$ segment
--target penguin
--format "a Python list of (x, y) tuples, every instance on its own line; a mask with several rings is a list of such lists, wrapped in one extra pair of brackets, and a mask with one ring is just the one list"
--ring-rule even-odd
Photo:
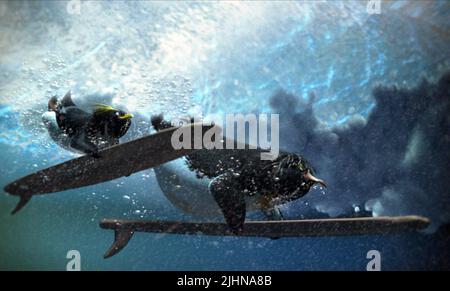
[(47, 129), (51, 138), (59, 145), (68, 150), (75, 152), (89, 154), (97, 158), (99, 157), (98, 151), (119, 143), (119, 139), (126, 134), (131, 125), (131, 119), (133, 115), (122, 110), (116, 109), (110, 106), (101, 104), (96, 104), (92, 113), (87, 112), (76, 106), (71, 97), (70, 91), (59, 101), (56, 96), (52, 97), (48, 102), (48, 109), (42, 116), (43, 122)]
[[(189, 170), (196, 173), (196, 177), (201, 180), (210, 179), (207, 190), (213, 199), (203, 193), (201, 197), (186, 198), (176, 194), (175, 190), (169, 188), (167, 184), (167, 177), (159, 177), (163, 173), (170, 173), (169, 168), (155, 169), (158, 182), (166, 190), (166, 195), (170, 201), (188, 212), (194, 212), (195, 206), (190, 205), (189, 201), (201, 201), (201, 206), (211, 208), (203, 211), (196, 209), (196, 213), (206, 213), (211, 214), (216, 212), (215, 208), (219, 208), (231, 232), (237, 234), (242, 231), (247, 210), (261, 210), (268, 220), (283, 220), (284, 218), (279, 208), (280, 205), (296, 200), (306, 195), (313, 185), (318, 184), (326, 188), (326, 182), (314, 176), (314, 169), (305, 158), (296, 153), (281, 152), (274, 161), (261, 160), (260, 156), (261, 150), (213, 150), (201, 149), (186, 156), (186, 163)], [(151, 117), (152, 126), (158, 131), (173, 126), (160, 115)], [(215, 200), (216, 205), (207, 206), (206, 201)], [(181, 177), (171, 176), (177, 179), (177, 187), (181, 182)], [(186, 183), (188, 187), (193, 188), (192, 183)], [(196, 189), (202, 189), (200, 182)]]

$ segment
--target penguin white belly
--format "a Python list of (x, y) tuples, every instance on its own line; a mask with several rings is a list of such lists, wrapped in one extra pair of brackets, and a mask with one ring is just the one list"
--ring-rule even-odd
[[(200, 217), (213, 217), (222, 216), (222, 212), (209, 190), (209, 184), (211, 180), (207, 178), (197, 179), (196, 174), (188, 169), (184, 159), (180, 159), (162, 165), (158, 167), (154, 168), (155, 173), (159, 186), (166, 197), (171, 203), (184, 212), (188, 214)], [(248, 211), (257, 209), (257, 197), (250, 197), (246, 196), (246, 203)]]
[(195, 173), (188, 170), (184, 159), (179, 159), (154, 168), (154, 169), (159, 186), (166, 197), (172, 204), (184, 212), (191, 215), (202, 217), (213, 217), (221, 215), (221, 211), (208, 189), (208, 187), (210, 180), (206, 178), (202, 179), (197, 179)]

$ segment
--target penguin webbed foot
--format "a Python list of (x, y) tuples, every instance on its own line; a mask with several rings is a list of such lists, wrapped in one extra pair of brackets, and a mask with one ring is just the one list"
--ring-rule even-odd
[[(278, 206), (273, 206), (273, 207), (265, 209), (263, 209), (264, 215), (266, 216), (267, 220), (278, 221), (280, 221), (285, 220), (283, 215), (281, 211)], [(279, 239), (281, 237), (270, 237), (270, 239), (275, 240)]]
[(268, 221), (269, 220), (276, 221), (280, 221), (285, 220), (285, 219), (279, 207), (277, 206), (273, 206), (273, 207), (266, 209), (263, 210), (264, 213)]

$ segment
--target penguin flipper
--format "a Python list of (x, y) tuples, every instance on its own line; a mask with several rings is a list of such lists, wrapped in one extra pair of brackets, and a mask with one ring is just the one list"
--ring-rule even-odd
[(92, 155), (95, 158), (99, 158), (100, 156), (98, 153), (98, 147), (87, 138), (84, 136), (80, 134), (72, 138), (70, 145), (73, 149), (80, 151), (84, 153)]
[(62, 107), (65, 107), (76, 106), (74, 102), (72, 101), (71, 96), (71, 91), (68, 91), (62, 99), (60, 103)]
[(224, 174), (219, 176), (212, 180), (209, 186), (210, 191), (221, 209), (225, 219), (232, 232), (236, 234), (242, 231), (245, 219), (246, 213), (246, 205), (244, 195), (241, 191), (238, 190), (238, 186), (233, 175), (229, 173)]
[(59, 127), (70, 132), (73, 132), (79, 129), (85, 125), (91, 120), (92, 116), (91, 114), (84, 111), (76, 107), (70, 107), (66, 108), (64, 113), (59, 112), (57, 115), (57, 120)]

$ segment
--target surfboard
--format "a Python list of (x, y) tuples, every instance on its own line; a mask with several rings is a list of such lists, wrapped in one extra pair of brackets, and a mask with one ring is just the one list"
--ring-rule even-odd
[[(32, 196), (63, 191), (96, 184), (108, 181), (132, 174), (170, 161), (179, 158), (195, 151), (195, 149), (183, 149), (175, 150), (171, 143), (172, 134), (180, 127), (175, 127), (159, 131), (160, 132), (117, 145), (99, 151), (100, 158), (95, 158), (89, 155), (85, 155), (39, 171), (17, 180), (7, 185), (4, 189), (7, 193), (20, 197), (20, 201), (12, 212), (13, 215), (18, 212), (22, 207), (28, 203)], [(214, 126), (197, 123), (195, 124), (184, 125), (184, 127), (190, 127), (191, 137), (191, 142), (194, 143), (194, 140), (199, 137), (193, 134), (199, 130), (204, 133)]]
[(100, 222), (100, 227), (104, 229), (110, 229), (114, 230), (115, 234), (114, 242), (105, 254), (103, 258), (108, 258), (113, 256), (119, 252), (128, 244), (134, 233), (138, 232), (192, 235), (225, 236), (260, 237), (276, 238), (289, 237), (308, 237), (339, 236), (362, 235), (383, 235), (396, 234), (415, 231), (426, 228), (429, 224), (429, 219), (418, 216), (400, 216), (398, 217), (380, 217), (346, 218), (317, 219), (303, 220), (265, 221), (247, 221), (244, 223), (243, 230), (237, 234), (230, 232), (229, 228), (225, 223), (215, 222), (195, 222), (173, 221), (137, 221), (113, 219), (105, 219)]

